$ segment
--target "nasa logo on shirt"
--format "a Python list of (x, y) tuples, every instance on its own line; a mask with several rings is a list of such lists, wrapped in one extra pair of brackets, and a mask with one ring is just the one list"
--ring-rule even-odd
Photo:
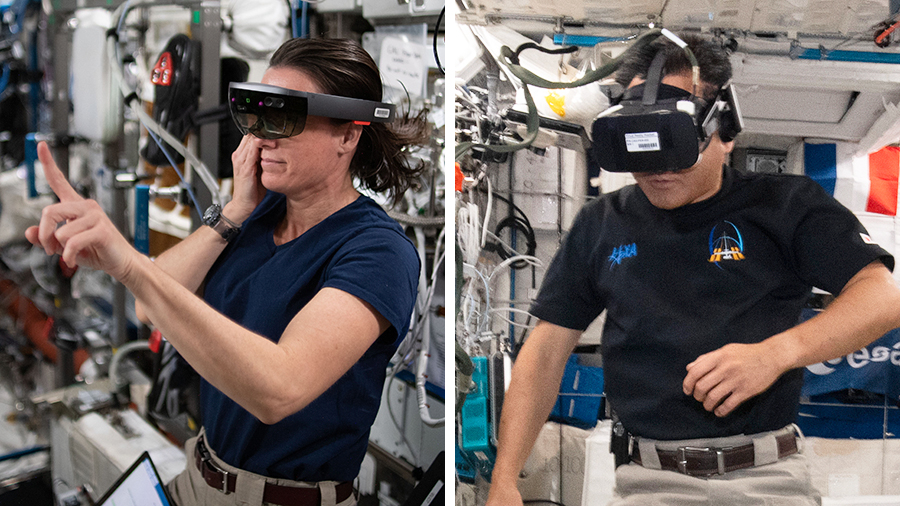
[(623, 244), (614, 248), (608, 258), (610, 271), (615, 265), (620, 265), (622, 261), (628, 258), (633, 258), (637, 256), (637, 246), (635, 242), (630, 244)]
[(720, 262), (731, 261), (739, 261), (745, 259), (743, 238), (738, 228), (731, 221), (723, 221), (712, 228), (709, 237), (709, 256), (708, 261), (721, 268)]

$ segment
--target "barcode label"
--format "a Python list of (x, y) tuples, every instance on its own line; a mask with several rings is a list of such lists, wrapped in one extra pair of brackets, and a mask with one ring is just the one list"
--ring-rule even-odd
[(660, 151), (660, 146), (659, 137), (657, 132), (643, 132), (641, 133), (629, 133), (625, 134), (625, 138), (626, 148), (628, 152)]

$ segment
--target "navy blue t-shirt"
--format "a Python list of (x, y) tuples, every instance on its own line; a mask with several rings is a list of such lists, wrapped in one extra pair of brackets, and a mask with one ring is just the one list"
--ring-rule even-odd
[(290, 321), (324, 286), (340, 289), (369, 303), (392, 324), (353, 367), (319, 397), (302, 410), (270, 426), (263, 423), (204, 380), (201, 387), (201, 410), (208, 443), (226, 463), (261, 475), (303, 481), (352, 481), (357, 475), (367, 447), (369, 431), (379, 407), (386, 367), (400, 339), (406, 335), (417, 292), (419, 261), (416, 250), (399, 225), (373, 201), (363, 195), (290, 242), (275, 246), (272, 232), (287, 212), (285, 196), (270, 191), (243, 227), (237, 239), (227, 247), (207, 275), (204, 299), (213, 307), (250, 330), (277, 342)]
[(858, 219), (807, 177), (745, 174), (726, 168), (722, 189), (712, 198), (672, 210), (656, 209), (636, 185), (602, 196), (584, 207), (549, 268), (531, 313), (541, 320), (582, 331), (606, 308), (607, 314), (601, 345), (607, 399), (627, 430), (636, 435), (661, 440), (705, 438), (757, 433), (778, 429), (795, 421), (803, 378), (800, 370), (789, 371), (765, 392), (749, 400), (723, 419), (703, 409), (702, 404), (681, 391), (687, 365), (699, 356), (730, 343), (756, 343), (796, 325), (812, 286), (837, 294), (860, 269), (879, 258), (892, 270), (894, 257), (870, 241)]

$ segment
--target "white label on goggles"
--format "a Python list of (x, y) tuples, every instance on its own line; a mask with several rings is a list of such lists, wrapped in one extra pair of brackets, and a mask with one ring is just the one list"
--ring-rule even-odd
[(390, 115), (390, 110), (386, 108), (376, 108), (374, 112), (374, 116), (377, 118), (388, 118)]
[(626, 133), (625, 138), (626, 148), (628, 152), (660, 151), (660, 147), (659, 136), (657, 132), (644, 132), (642, 133)]

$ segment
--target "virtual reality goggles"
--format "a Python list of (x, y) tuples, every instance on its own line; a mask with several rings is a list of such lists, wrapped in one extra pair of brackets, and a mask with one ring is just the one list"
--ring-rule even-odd
[[(592, 126), (591, 160), (604, 170), (612, 172), (666, 172), (687, 169), (697, 163), (711, 136), (717, 132), (723, 142), (730, 142), (743, 128), (743, 121), (733, 86), (730, 81), (721, 88), (713, 100), (708, 101), (679, 88), (659, 83), (662, 66), (655, 58), (646, 83), (629, 89), (618, 104), (601, 113)], [(660, 65), (654, 73), (653, 65)]]
[(393, 121), (396, 106), (392, 104), (332, 95), (298, 91), (270, 85), (254, 83), (231, 83), (229, 87), (229, 104), (232, 117), (242, 134), (250, 134), (263, 139), (275, 139), (291, 137), (299, 134), (304, 130), (307, 115), (322, 116), (337, 119), (351, 121), (366, 125), (375, 122), (384, 123)]

